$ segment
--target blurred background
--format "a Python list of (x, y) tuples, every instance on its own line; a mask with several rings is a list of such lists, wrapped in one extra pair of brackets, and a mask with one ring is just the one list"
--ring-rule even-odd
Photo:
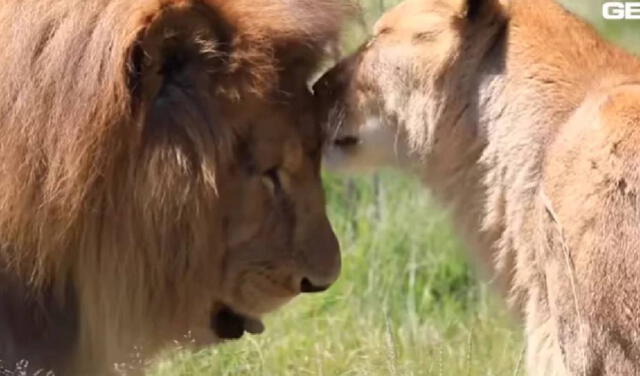
[[(301, 297), (277, 313), (266, 318), (266, 332), (259, 336), (246, 336), (240, 341), (195, 353), (186, 351), (168, 354), (155, 368), (154, 376), (257, 375), (324, 375), (328, 376), (341, 375), (524, 375), (522, 360), (523, 348), (520, 331), (510, 319), (499, 299), (493, 297), (486, 284), (476, 279), (469, 267), (461, 244), (451, 230), (446, 213), (437, 207), (417, 181), (397, 172), (387, 171), (376, 175), (350, 178), (325, 174), (330, 216), (343, 248), (344, 268), (340, 281), (325, 294)], [(601, 16), (601, 0), (564, 0), (563, 4), (592, 23), (608, 38), (635, 52), (640, 52), (640, 21), (604, 21)], [(365, 39), (371, 25), (383, 11), (400, 2), (395, 0), (362, 0), (364, 16), (350, 28), (345, 39), (345, 51), (352, 50)]]

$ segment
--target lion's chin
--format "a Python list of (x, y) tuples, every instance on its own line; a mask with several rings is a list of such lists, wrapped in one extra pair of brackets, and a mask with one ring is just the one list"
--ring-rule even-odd
[(227, 306), (222, 306), (221, 308), (211, 313), (210, 327), (218, 338), (225, 340), (238, 339), (242, 337), (245, 332), (252, 334), (261, 334), (264, 330), (264, 325), (260, 320), (243, 315), (236, 312)]

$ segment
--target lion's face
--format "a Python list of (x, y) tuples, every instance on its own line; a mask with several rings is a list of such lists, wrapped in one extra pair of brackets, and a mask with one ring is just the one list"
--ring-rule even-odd
[(323, 291), (331, 285), (337, 277), (340, 269), (339, 246), (325, 214), (325, 204), (320, 177), (320, 165), (322, 138), (311, 112), (311, 95), (308, 91), (299, 93), (296, 106), (282, 105), (264, 104), (264, 108), (252, 109), (246, 136), (236, 146), (237, 159), (230, 165), (227, 189), (221, 191), (220, 199), (225, 215), (223, 222), (226, 245), (221, 301), (235, 311), (256, 318), (278, 307), (300, 293)]
[(321, 79), (314, 88), (323, 99), (327, 118), (334, 141), (326, 153), (328, 166), (340, 169), (357, 169), (384, 166), (412, 166), (425, 145), (433, 141), (436, 124), (446, 103), (440, 101), (450, 88), (444, 77), (452, 74), (451, 64), (458, 55), (463, 24), (463, 1), (449, 0), (407, 0), (390, 10), (376, 23), (370, 40), (351, 56), (341, 62)]
[[(324, 291), (334, 282), (340, 271), (339, 246), (325, 213), (325, 204), (320, 176), (320, 160), (324, 137), (314, 112), (314, 99), (306, 84), (320, 56), (304, 43), (288, 40), (281, 46), (276, 33), (266, 37), (243, 34), (245, 10), (241, 5), (222, 5), (205, 10), (178, 10), (158, 26), (149, 28), (141, 46), (141, 89), (152, 103), (146, 115), (147, 138), (157, 141), (147, 143), (144, 153), (159, 160), (172, 153), (178, 158), (153, 167), (162, 182), (193, 187), (182, 199), (194, 210), (203, 210), (204, 230), (216, 233), (223, 241), (222, 248), (209, 250), (218, 262), (211, 265), (213, 276), (211, 326), (221, 338), (242, 336), (242, 330), (229, 331), (230, 316), (252, 320), (279, 307), (300, 293)], [(162, 178), (167, 175), (183, 175), (182, 179)], [(180, 191), (179, 186), (173, 186), (167, 192)], [(212, 17), (217, 13), (223, 21)]]

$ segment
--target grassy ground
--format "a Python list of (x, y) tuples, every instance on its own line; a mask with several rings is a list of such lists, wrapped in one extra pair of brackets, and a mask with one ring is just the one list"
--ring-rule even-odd
[[(343, 248), (344, 266), (341, 280), (328, 293), (300, 298), (266, 320), (267, 331), (262, 335), (195, 353), (185, 351), (170, 354), (156, 366), (153, 376), (256, 375), (483, 375), (523, 375), (521, 357), (523, 350), (520, 332), (509, 320), (502, 306), (493, 298), (485, 285), (474, 278), (465, 259), (461, 245), (451, 231), (445, 214), (434, 205), (418, 183), (396, 173), (387, 172), (379, 176), (350, 179), (326, 176), (330, 216)], [(594, 23), (607, 32), (609, 37), (637, 50), (637, 29), (627, 24), (612, 24), (598, 21), (599, 0), (567, 0), (567, 5), (584, 15), (594, 14)], [(396, 1), (368, 0), (363, 24), (375, 19), (382, 8)], [(350, 47), (363, 33), (356, 26), (350, 35)]]

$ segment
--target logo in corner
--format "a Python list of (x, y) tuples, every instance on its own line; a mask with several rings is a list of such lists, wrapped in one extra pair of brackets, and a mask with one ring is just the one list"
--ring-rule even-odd
[(602, 8), (602, 15), (604, 19), (609, 20), (640, 20), (640, 2), (604, 2)]

